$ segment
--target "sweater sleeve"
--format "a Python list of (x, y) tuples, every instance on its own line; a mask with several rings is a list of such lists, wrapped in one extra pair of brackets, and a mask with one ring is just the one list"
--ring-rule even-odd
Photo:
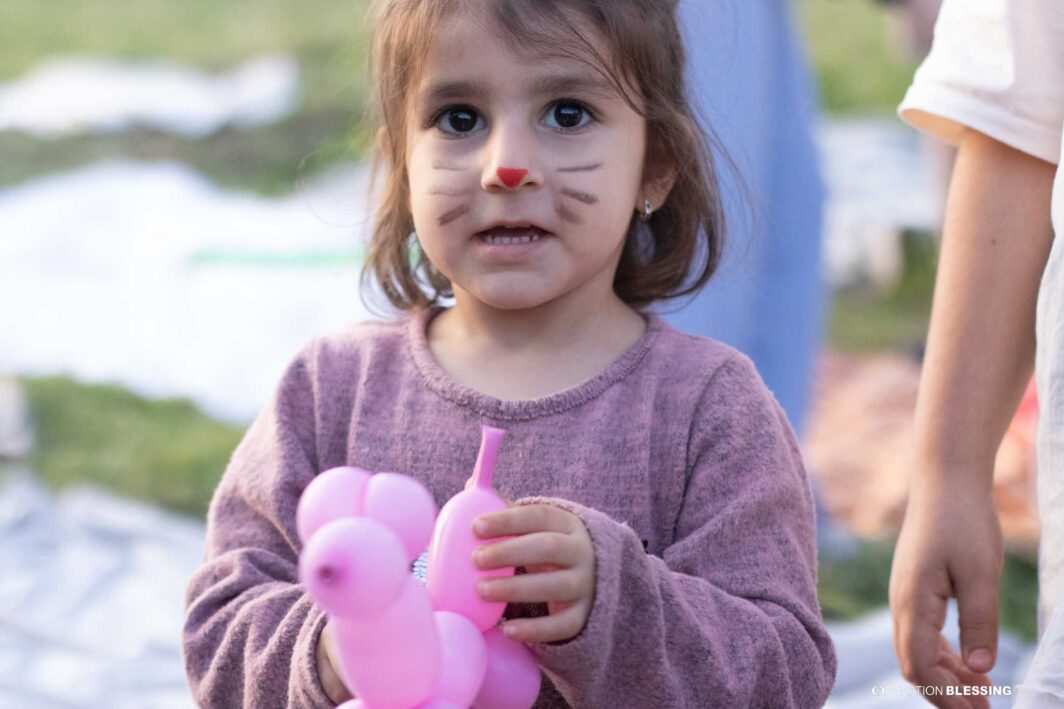
[(572, 707), (637, 706), (700, 707), (820, 707), (826, 700), (834, 681), (836, 658), (816, 598), (815, 519), (811, 493), (794, 439), (784, 416), (745, 356), (722, 365), (702, 395), (689, 440), (686, 489), (672, 544), (658, 556), (646, 552), (637, 533), (600, 512), (568, 501), (549, 498), (529, 498), (519, 503), (552, 502), (577, 514), (588, 528), (596, 554), (596, 598), (584, 630), (569, 643), (532, 645), (542, 668)]
[(191, 579), (187, 589), (183, 649), (188, 679), (197, 704), (204, 707), (275, 707), (312, 708), (333, 706), (320, 684), (317, 673), (316, 652), (318, 637), (327, 620), (298, 583), (299, 542), (295, 529), (295, 510), (299, 495), (317, 471), (315, 447), (315, 398), (308, 370), (310, 358), (302, 356), (293, 363), (284, 376), (274, 399), (251, 426), (232, 458), (215, 493), (208, 514), (206, 559)]

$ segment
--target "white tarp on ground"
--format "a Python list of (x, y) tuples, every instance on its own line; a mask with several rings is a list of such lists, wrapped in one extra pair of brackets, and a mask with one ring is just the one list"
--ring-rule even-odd
[(46, 709), (90, 708), (161, 709), (193, 707), (181, 660), (180, 645), (185, 585), (202, 558), (204, 532), (202, 524), (157, 511), (149, 506), (123, 500), (89, 488), (74, 489), (55, 497), (24, 475), (14, 474), (0, 481), (0, 659), (0, 707)]
[(941, 186), (937, 184), (927, 151), (922, 150), (922, 137), (896, 119), (828, 119), (820, 125), (817, 138), (824, 177), (828, 192), (824, 223), (824, 273), (830, 287), (840, 287), (867, 282), (883, 287), (891, 285), (902, 275), (903, 259), (901, 232), (906, 229), (937, 231), (941, 213)]
[(0, 372), (23, 374), (67, 374), (86, 381), (113, 381), (150, 396), (188, 396), (212, 414), (234, 421), (250, 421), (271, 393), (287, 362), (311, 338), (367, 317), (358, 288), (368, 173), (360, 169), (309, 186), (288, 198), (275, 199), (218, 190), (188, 168), (173, 164), (108, 163), (30, 182), (0, 193)]
[[(54, 496), (23, 475), (0, 480), (0, 620), (0, 707), (137, 709), (191, 707), (180, 652), (184, 587), (201, 558), (204, 540), (203, 525), (88, 488), (74, 489)], [(890, 615), (885, 609), (855, 622), (829, 624), (840, 657), (837, 683), (828, 707), (832, 709), (915, 709), (929, 706), (915, 694), (903, 694), (908, 686), (898, 672), (892, 648)], [(1018, 685), (1029, 648), (1005, 633), (1000, 639), (998, 664), (991, 676), (997, 685)], [(1008, 696), (991, 700), (995, 709), (1012, 705)], [(947, 628), (956, 628), (956, 612), (951, 608)], [(876, 686), (894, 694), (873, 695)], [(956, 631), (950, 639), (956, 648)]]
[(296, 61), (283, 55), (269, 55), (247, 61), (226, 74), (211, 75), (167, 61), (148, 62), (137, 64), (100, 58), (63, 58), (50, 60), (17, 81), (0, 87), (0, 130), (17, 130), (46, 137), (83, 132), (118, 132), (138, 124), (191, 137), (205, 136), (227, 125), (245, 127), (271, 123), (290, 114), (297, 104), (299, 79)]

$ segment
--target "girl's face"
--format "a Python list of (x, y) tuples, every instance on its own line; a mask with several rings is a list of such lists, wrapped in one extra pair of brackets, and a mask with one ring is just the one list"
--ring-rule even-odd
[(608, 296), (633, 210), (640, 209), (646, 196), (656, 208), (665, 196), (647, 192), (641, 187), (646, 123), (594, 69), (574, 60), (539, 58), (517, 54), (481, 21), (466, 17), (451, 19), (438, 35), (410, 102), (407, 156), (412, 217), (422, 247), (437, 269), (451, 280), (459, 304), (467, 294), (485, 304), (506, 310), (536, 307), (578, 290), (587, 295)]

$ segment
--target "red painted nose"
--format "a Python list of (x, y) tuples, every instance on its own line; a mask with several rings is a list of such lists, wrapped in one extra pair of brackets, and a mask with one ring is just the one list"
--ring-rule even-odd
[(499, 167), (496, 172), (499, 178), (508, 188), (512, 189), (519, 185), (521, 181), (528, 172), (528, 169), (520, 169)]

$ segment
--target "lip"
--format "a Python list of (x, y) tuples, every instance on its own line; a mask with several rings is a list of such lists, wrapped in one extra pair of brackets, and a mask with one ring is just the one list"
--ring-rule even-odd
[[(530, 221), (514, 222), (500, 222), (474, 234), (472, 238), (477, 252), (481, 257), (488, 261), (505, 262), (520, 261), (537, 252), (554, 234)], [(520, 243), (489, 243), (483, 239), (485, 234), (495, 229), (502, 228), (535, 228), (541, 232), (539, 238), (531, 241)]]
[(477, 237), (492, 230), (502, 228), (534, 228), (546, 233), (544, 235), (552, 235), (552, 232), (536, 222), (532, 220), (500, 220), (490, 224), (476, 233), (474, 236)]

